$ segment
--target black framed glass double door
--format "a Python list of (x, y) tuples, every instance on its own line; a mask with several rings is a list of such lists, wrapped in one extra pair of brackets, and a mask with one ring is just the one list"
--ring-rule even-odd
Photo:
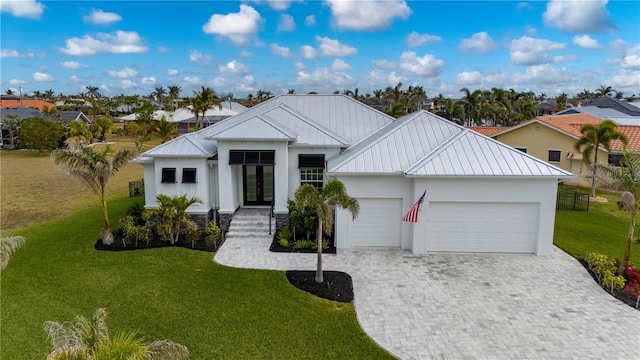
[(274, 168), (272, 165), (268, 166), (258, 165), (243, 165), (243, 171), (244, 205), (270, 205), (273, 199), (274, 187)]

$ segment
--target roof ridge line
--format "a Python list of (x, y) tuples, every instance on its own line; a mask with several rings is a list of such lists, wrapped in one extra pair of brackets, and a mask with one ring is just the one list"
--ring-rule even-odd
[[(264, 122), (268, 125), (274, 128), (285, 135), (290, 137), (291, 138), (296, 139), (299, 134), (280, 123), (276, 120), (269, 116), (265, 112), (255, 116), (257, 118)], [(268, 119), (266, 119), (262, 117), (266, 117)]]
[(430, 161), (436, 156), (443, 150), (459, 139), (468, 132), (472, 132), (474, 131), (464, 128), (460, 128), (460, 131), (456, 133), (456, 134), (437, 146), (430, 152), (421, 159), (404, 171), (403, 170), (404, 175), (410, 175), (414, 172), (419, 168), (423, 166)]
[(349, 141), (327, 128), (318, 123), (307, 116), (290, 107), (283, 103), (280, 104), (280, 105), (270, 110), (271, 111), (275, 110), (276, 108), (280, 108), (286, 111), (299, 118), (306, 123), (336, 140), (345, 145), (350, 145)]

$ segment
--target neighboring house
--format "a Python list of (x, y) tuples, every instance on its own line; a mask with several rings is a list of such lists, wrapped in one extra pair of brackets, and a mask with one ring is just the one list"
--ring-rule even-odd
[(42, 100), (37, 100), (15, 97), (9, 97), (3, 96), (0, 102), (0, 107), (4, 108), (11, 107), (28, 107), (37, 109), (43, 111), (46, 107), (50, 110), (57, 108), (55, 104)]
[(589, 107), (593, 106), (602, 109), (612, 109), (620, 112), (625, 114), (629, 116), (640, 116), (640, 108), (637, 107), (625, 101), (614, 98), (616, 97), (607, 96), (597, 98), (593, 99), (592, 98), (589, 102), (585, 102), (580, 105), (583, 107)]
[(70, 122), (75, 121), (80, 121), (84, 123), (85, 125), (90, 126), (91, 124), (91, 120), (85, 115), (80, 111), (61, 111), (60, 113), (60, 117), (64, 125), (68, 125)]
[[(348, 193), (360, 202), (360, 215), (353, 221), (347, 211), (338, 210), (336, 214), (335, 236), (337, 248), (382, 247), (409, 249), (416, 255), (439, 251), (454, 252), (490, 252), (551, 254), (558, 180), (569, 178), (572, 174), (428, 112), (420, 111), (395, 119), (345, 95), (282, 95), (250, 108), (244, 112), (196, 132), (185, 134), (144, 153), (134, 161), (144, 166), (145, 207), (156, 207), (156, 194), (197, 196), (203, 203), (191, 205), (187, 212), (199, 222), (204, 223), (218, 214), (221, 228), (226, 231), (238, 207), (273, 206), (278, 229), (288, 224), (287, 198), (292, 198), (301, 184), (309, 183), (321, 188), (328, 179), (336, 178), (345, 183)], [(400, 220), (426, 189), (426, 197), (417, 223), (405, 223)]]
[(583, 113), (589, 114), (602, 120), (608, 119), (613, 121), (620, 125), (640, 125), (640, 115), (634, 116), (628, 115), (612, 108), (601, 108), (594, 106), (578, 106), (578, 107), (567, 109), (556, 113), (555, 115), (565, 115)]
[(6, 124), (6, 119), (8, 116), (12, 117), (16, 117), (21, 120), (29, 118), (40, 117), (38, 118), (50, 119), (39, 111), (33, 108), (24, 106), (15, 106), (13, 107), (0, 107), (0, 124), (1, 136), (2, 148), (7, 149), (13, 149), (14, 141), (13, 137), (11, 135), (12, 132)]
[[(567, 171), (577, 175), (577, 177), (566, 182), (583, 185), (589, 185), (592, 170), (584, 163), (582, 154), (574, 149), (575, 144), (581, 135), (580, 130), (583, 125), (588, 124), (598, 125), (602, 120), (586, 113), (577, 113), (564, 115), (542, 116), (491, 135), (499, 141), (529, 154)], [(618, 164), (624, 147), (620, 141), (612, 141), (610, 152), (600, 147), (598, 151), (598, 160), (602, 163)], [(628, 151), (640, 154), (640, 126), (618, 125), (618, 130), (626, 135), (629, 139)]]
[[(189, 108), (180, 108), (173, 112), (169, 112), (162, 110), (154, 111), (153, 116), (154, 120), (161, 120), (163, 117), (170, 122), (178, 124), (176, 129), (178, 133), (183, 134), (195, 129), (196, 125), (196, 114)], [(247, 108), (236, 102), (225, 102), (220, 103), (220, 107), (216, 106), (205, 113), (204, 118), (201, 114), (197, 120), (205, 127), (209, 126), (246, 110)], [(136, 121), (136, 114), (134, 113), (118, 118), (126, 125), (132, 121)]]
[(467, 129), (474, 131), (488, 137), (493, 137), (494, 134), (501, 132), (508, 128), (509, 127), (491, 126), (466, 126)]

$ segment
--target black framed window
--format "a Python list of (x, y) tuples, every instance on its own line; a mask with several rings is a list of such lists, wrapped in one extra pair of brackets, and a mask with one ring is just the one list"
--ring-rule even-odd
[(176, 183), (176, 168), (162, 168), (161, 183)]
[(561, 156), (561, 151), (559, 150), (549, 150), (548, 153), (548, 161), (551, 162), (560, 162)]
[(271, 150), (248, 151), (242, 150), (230, 150), (229, 157), (229, 165), (275, 165), (275, 151)]
[(309, 184), (314, 186), (321, 191), (323, 186), (323, 178), (324, 168), (300, 168), (300, 185)]
[(520, 151), (524, 153), (527, 153), (527, 148), (517, 147), (515, 147), (515, 149)]
[(612, 153), (608, 154), (608, 163), (611, 165), (617, 166), (621, 166), (621, 161), (623, 157), (623, 154), (617, 153)]
[(182, 175), (182, 183), (196, 183), (197, 181), (196, 172), (196, 168), (183, 168)]

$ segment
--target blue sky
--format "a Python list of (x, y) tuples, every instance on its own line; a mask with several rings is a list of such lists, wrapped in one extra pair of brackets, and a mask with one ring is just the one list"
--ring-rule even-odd
[(471, 89), (510, 88), (555, 96), (563, 91), (571, 95), (586, 89), (593, 90), (604, 84), (630, 95), (640, 95), (640, 1), (551, 1), (366, 1), (362, 0), (292, 1), (65, 1), (3, 0), (0, 4), (0, 86), (3, 94), (9, 88), (28, 94), (35, 90), (71, 94), (85, 91), (84, 85), (98, 86), (104, 95), (132, 94), (147, 95), (159, 86), (179, 85), (185, 97), (201, 86), (210, 86), (218, 92), (233, 92), (237, 98), (261, 89), (279, 94), (295, 88), (297, 94), (313, 91), (321, 93), (358, 88), (361, 95), (399, 83), (423, 86), (429, 96), (443, 95), (459, 97), (462, 86)]

